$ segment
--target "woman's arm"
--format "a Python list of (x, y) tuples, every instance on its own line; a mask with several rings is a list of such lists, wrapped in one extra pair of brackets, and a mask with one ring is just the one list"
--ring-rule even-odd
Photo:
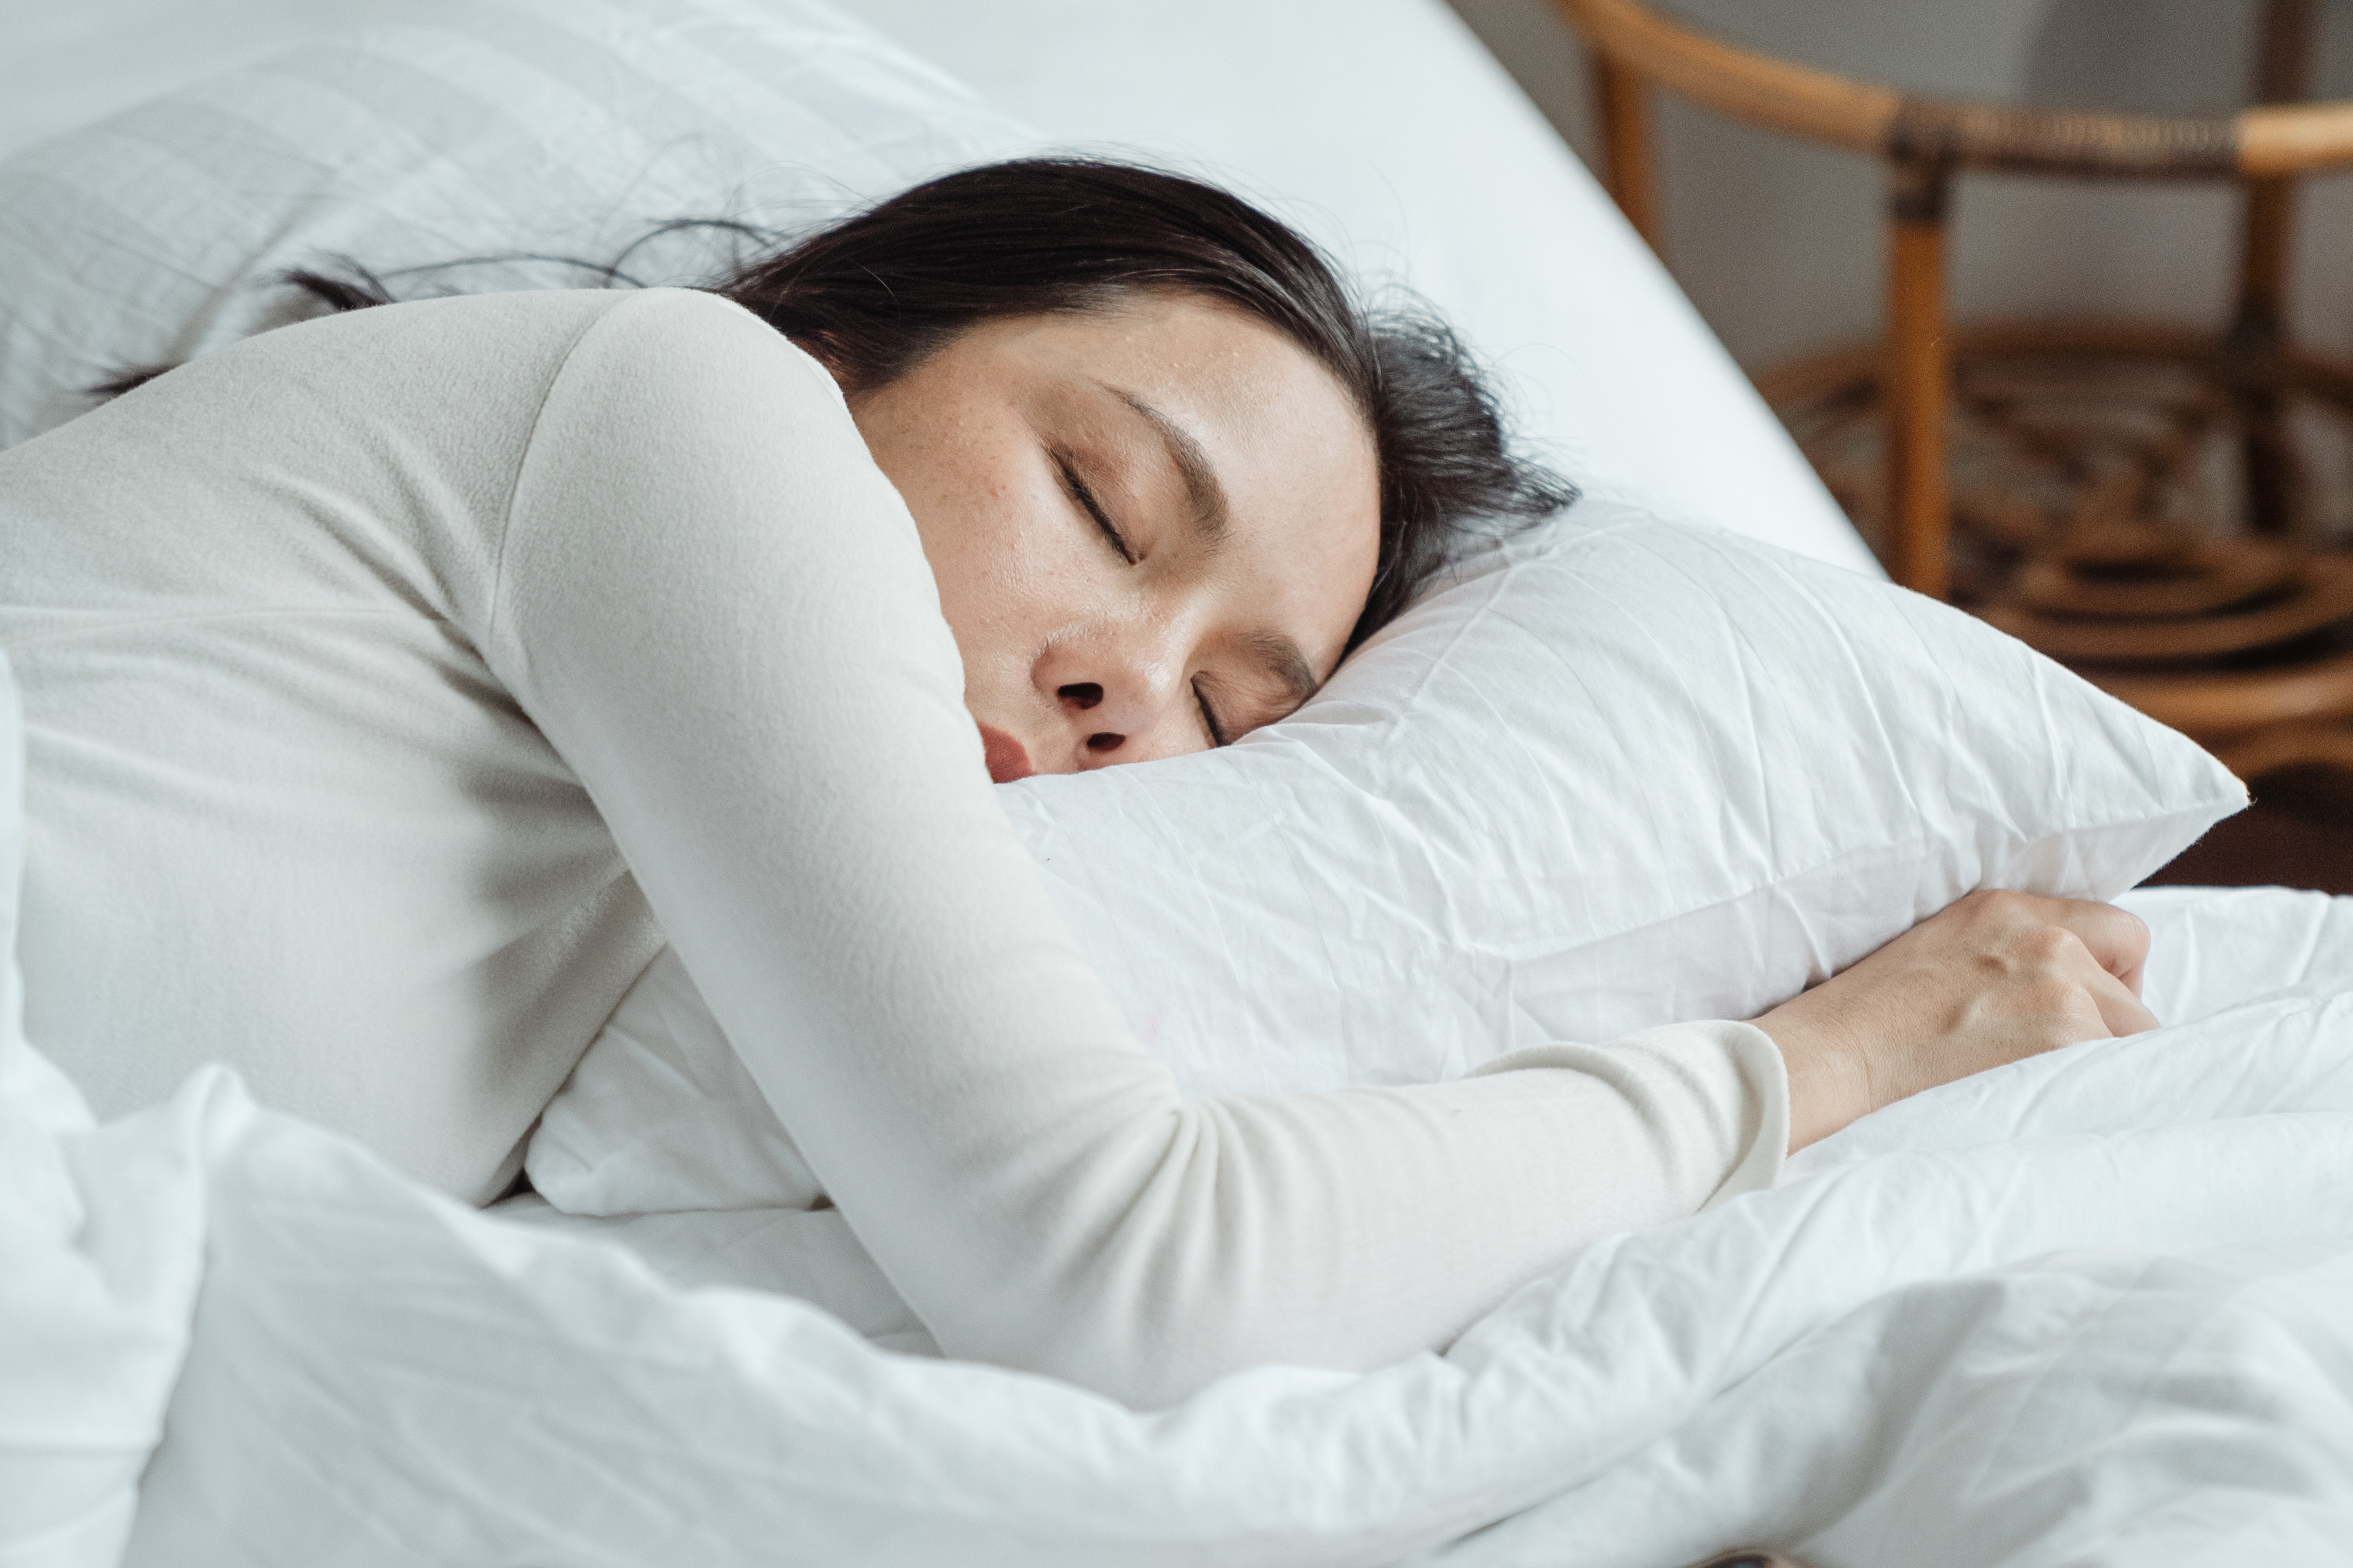
[(662, 923), (758, 1082), (861, 1239), (949, 1352), (1056, 1373), (1145, 1405), (1168, 1401), (1224, 1373), (1271, 1361), (1363, 1368), (1443, 1342), (1510, 1290), (1599, 1235), (1692, 1212), (1724, 1187), (1769, 1184), (1787, 1141), (1781, 1063), (1767, 1037), (1740, 1023), (1661, 1029), (1604, 1051), (1562, 1048), (1515, 1069), (1428, 1088), (1181, 1101), (1165, 1068), (1138, 1046), (1069, 936), (994, 798), (960, 690), (960, 667), (912, 525), (822, 371), (745, 312), (704, 296), (657, 291), (615, 308), (581, 340), (547, 396), (510, 509), (484, 654), (592, 792)]

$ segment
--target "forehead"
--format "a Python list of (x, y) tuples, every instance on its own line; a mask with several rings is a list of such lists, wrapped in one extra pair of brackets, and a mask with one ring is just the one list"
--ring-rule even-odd
[(1230, 307), (1189, 297), (1144, 295), (1101, 310), (992, 322), (969, 334), (976, 364), (1043, 418), (1117, 419), (1140, 401), (1192, 437), (1217, 475), (1229, 504), (1229, 524), (1218, 551), (1220, 578), (1261, 616), (1274, 618), (1306, 646), (1319, 675), (1329, 673), (1369, 589), (1378, 551), (1378, 468), (1373, 437), (1354, 400), (1331, 372), (1285, 335)]

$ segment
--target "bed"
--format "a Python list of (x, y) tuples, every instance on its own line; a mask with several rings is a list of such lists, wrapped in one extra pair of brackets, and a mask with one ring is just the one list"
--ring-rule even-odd
[[(1447, 1350), (1366, 1373), (1269, 1367), (1147, 1413), (1048, 1379), (940, 1360), (839, 1212), (817, 1201), (681, 973), (650, 968), (534, 1139), (535, 1196), (480, 1212), (431, 1193), (349, 1141), (256, 1105), (230, 1073), (207, 1068), (167, 1101), (101, 1125), (26, 1034), (13, 961), (0, 980), (0, 1563), (60, 1564), (810, 1563), (1678, 1564), (1759, 1542), (1817, 1565), (2342, 1561), (2353, 1497), (2353, 907), (2278, 889), (2125, 891), (2244, 796), (2211, 760), (1954, 614), (1891, 590), (1738, 375), (1584, 175), (1450, 15), (1428, 0), (1117, 7), (869, 0), (848, 23), (800, 0), (638, 0), (604, 5), (214, 7), (108, 4), (5, 21), (37, 46), (0, 68), (0, 150), (64, 132), (0, 165), (0, 415), (13, 441), (71, 416), (93, 366), (198, 353), (271, 322), (270, 268), (421, 228), (424, 261), (532, 222), (586, 250), (712, 190), (799, 216), (954, 161), (1035, 145), (1112, 144), (1213, 169), (1294, 212), (1363, 275), (1411, 281), (1514, 374), (1521, 422), (1590, 492), (1556, 527), (1471, 561), (1296, 725), (1223, 757), (1090, 787), (1008, 786), (1007, 803), (1139, 1027), (1195, 1093), (1448, 1077), (1527, 1038), (1603, 1037), (1656, 1016), (1747, 1016), (1980, 884), (2123, 899), (2152, 924), (2154, 1036), (2083, 1046), (1910, 1100), (1799, 1155), (1778, 1185), (1658, 1230), (1610, 1238), (1518, 1293)], [(1110, 857), (1174, 861), (1270, 794), (1289, 791), (1281, 850), (1226, 883), (1206, 871), (1120, 904)], [(1480, 816), (1441, 761), (1509, 698), (1521, 788)], [(0, 679), (0, 958), (14, 951), (19, 748), (9, 686)], [(415, 121), (423, 80), (505, 84), (546, 112)], [(593, 222), (527, 205), (574, 176), (594, 192), (619, 159), (644, 182)], [(1492, 673), (1567, 649), (1588, 678), (1500, 687)], [(1691, 797), (1630, 789), (1628, 769), (1672, 757)], [(676, 88), (723, 52), (735, 71), (697, 98)], [(1360, 890), (1344, 931), (1317, 913), (1333, 887)], [(337, 183), (381, 157), (365, 201)]]

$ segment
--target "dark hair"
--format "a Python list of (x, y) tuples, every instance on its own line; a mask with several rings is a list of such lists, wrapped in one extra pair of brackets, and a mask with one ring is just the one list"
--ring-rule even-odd
[[(1365, 310), (1310, 241), (1234, 195), (1200, 181), (1132, 164), (1084, 158), (1015, 160), (963, 170), (920, 184), (732, 271), (707, 288), (746, 307), (823, 362), (852, 389), (887, 384), (966, 328), (991, 319), (1105, 309), (1134, 291), (1182, 292), (1222, 301), (1278, 330), (1328, 369), (1361, 411), (1375, 438), (1380, 471), (1381, 534), (1376, 579), (1348, 646), (1392, 620), (1448, 557), (1456, 537), (1476, 523), (1525, 524), (1571, 502), (1577, 491), (1564, 479), (1512, 454), (1495, 403), (1456, 335), (1425, 309)], [(391, 289), (363, 268), (288, 273), (284, 279), (337, 311), (391, 302)], [(610, 282), (635, 283), (618, 263), (595, 268)], [(100, 392), (123, 391), (154, 372), (121, 376)], [(765, 237), (744, 225), (719, 224), (741, 236)]]

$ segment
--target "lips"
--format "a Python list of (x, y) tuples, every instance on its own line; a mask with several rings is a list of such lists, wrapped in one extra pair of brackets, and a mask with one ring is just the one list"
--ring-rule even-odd
[(1022, 742), (1009, 734), (985, 723), (976, 726), (983, 742), (987, 770), (993, 782), (999, 784), (1014, 782), (1032, 775), (1036, 771)]

